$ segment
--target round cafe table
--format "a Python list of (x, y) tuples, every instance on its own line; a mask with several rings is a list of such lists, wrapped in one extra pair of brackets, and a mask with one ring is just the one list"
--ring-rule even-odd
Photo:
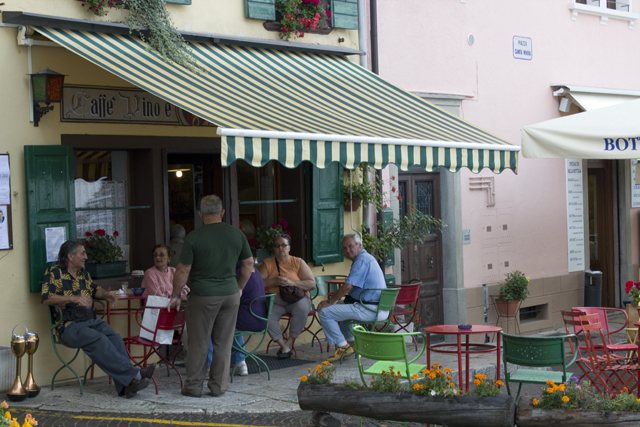
[[(459, 386), (461, 390), (469, 391), (469, 357), (473, 354), (496, 352), (497, 363), (496, 364), (496, 379), (500, 380), (500, 359), (501, 337), (500, 333), (503, 329), (496, 326), (476, 325), (472, 325), (471, 329), (459, 329), (457, 325), (439, 325), (425, 328), (426, 334), (426, 343), (427, 365), (431, 368), (430, 352), (450, 354), (457, 354), (458, 362)], [(497, 344), (485, 343), (473, 344), (469, 343), (469, 336), (473, 334), (493, 334), (494, 332), (497, 337)], [(444, 343), (430, 344), (430, 334), (455, 335), (457, 339), (457, 343)], [(462, 355), (465, 355), (465, 377), (466, 383), (463, 383)], [(465, 341), (463, 345), (461, 338), (464, 334)], [(452, 349), (447, 349), (447, 347), (455, 347)]]

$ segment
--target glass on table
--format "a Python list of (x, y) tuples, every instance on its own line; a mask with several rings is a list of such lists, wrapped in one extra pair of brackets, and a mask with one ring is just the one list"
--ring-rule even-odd
[(126, 295), (128, 287), (128, 282), (121, 282), (120, 285), (121, 290), (123, 295)]

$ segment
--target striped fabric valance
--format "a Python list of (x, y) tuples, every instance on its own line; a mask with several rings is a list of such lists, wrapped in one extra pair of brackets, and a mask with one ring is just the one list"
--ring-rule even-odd
[(465, 166), (475, 172), (487, 167), (497, 173), (505, 169), (517, 170), (517, 154), (519, 148), (399, 88), (343, 57), (306, 53), (192, 42), (193, 53), (207, 73), (196, 74), (180, 66), (167, 63), (138, 38), (122, 35), (37, 27), (39, 32), (79, 55), (147, 91), (216, 125), (222, 138), (222, 165), (227, 166), (239, 158), (259, 167), (270, 160), (276, 160), (289, 167), (295, 167), (302, 161), (309, 161), (321, 168), (336, 160), (350, 170), (365, 161), (379, 169), (393, 162), (405, 170), (417, 164), (429, 171), (442, 166), (454, 172)]

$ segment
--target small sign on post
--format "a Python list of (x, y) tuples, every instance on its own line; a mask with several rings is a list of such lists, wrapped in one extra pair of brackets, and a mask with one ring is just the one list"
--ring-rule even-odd
[(528, 60), (532, 60), (532, 39), (527, 37), (513, 36), (513, 55), (515, 59)]

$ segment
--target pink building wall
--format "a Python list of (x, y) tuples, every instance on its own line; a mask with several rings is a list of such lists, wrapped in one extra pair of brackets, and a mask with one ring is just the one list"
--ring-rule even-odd
[[(633, 90), (640, 90), (640, 26), (630, 30), (628, 21), (609, 18), (607, 25), (601, 25), (599, 17), (581, 14), (573, 21), (567, 2), (552, 0), (523, 1), (503, 0), (479, 1), (439, 0), (378, 0), (380, 76), (405, 89), (416, 92), (462, 95), (467, 97), (461, 104), (460, 115), (465, 119), (515, 144), (520, 144), (520, 130), (523, 126), (559, 117), (558, 99), (552, 96), (551, 83)], [(511, 250), (511, 266), (534, 279), (568, 274), (565, 175), (563, 159), (528, 159), (520, 155), (518, 176), (508, 171), (498, 175), (483, 171), (480, 176), (495, 176), (495, 207), (487, 208), (485, 191), (469, 191), (468, 178), (474, 175), (465, 168), (462, 172), (462, 227), (471, 229), (471, 244), (463, 246), (465, 287), (476, 287), (488, 281), (483, 276), (483, 252), (482, 237), (485, 215), (494, 212), (511, 213), (512, 241), (503, 247)], [(513, 36), (532, 38), (532, 61), (513, 59)], [(631, 209), (632, 263), (638, 264), (640, 209)], [(640, 3), (636, 0), (632, 2), (632, 11), (640, 12)], [(476, 41), (470, 46), (466, 38), (472, 33)]]

